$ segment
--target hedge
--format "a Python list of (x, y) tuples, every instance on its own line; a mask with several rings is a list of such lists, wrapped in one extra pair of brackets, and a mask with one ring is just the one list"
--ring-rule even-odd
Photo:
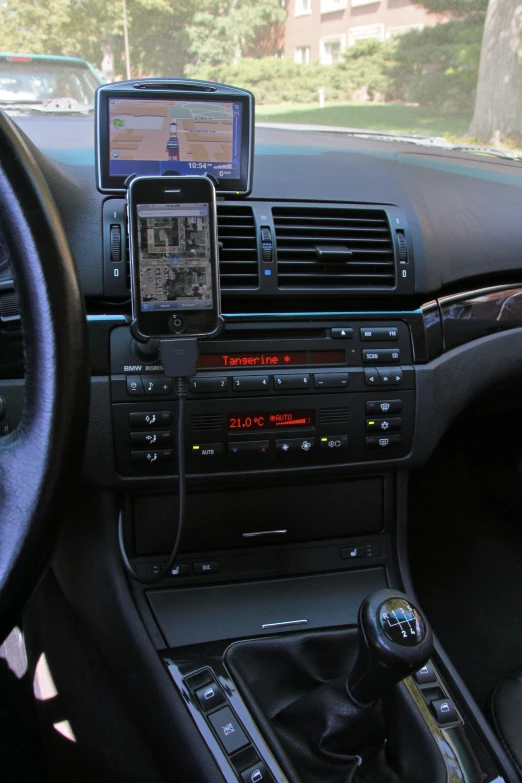
[(482, 18), (463, 21), (452, 21), (419, 31), (412, 31), (384, 42), (373, 40), (362, 41), (345, 51), (343, 61), (329, 66), (319, 64), (299, 65), (288, 59), (274, 58), (244, 58), (238, 64), (188, 69), (188, 76), (241, 85), (253, 91), (258, 103), (312, 103), (318, 101), (318, 88), (324, 88), (326, 102), (344, 102), (354, 100), (412, 102), (447, 113), (466, 111), (473, 106), (478, 70), (483, 24)]

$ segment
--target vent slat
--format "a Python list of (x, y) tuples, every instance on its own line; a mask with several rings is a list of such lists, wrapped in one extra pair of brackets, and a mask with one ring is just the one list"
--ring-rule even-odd
[(256, 229), (252, 208), (248, 206), (217, 205), (218, 219), (218, 239), (222, 244), (222, 248), (219, 253), (220, 263), (220, 277), (223, 289), (256, 289), (259, 285), (259, 265)]
[[(274, 222), (278, 264), (277, 275), (279, 287), (287, 289), (294, 288), (334, 288), (338, 289), (365, 288), (394, 288), (396, 280), (395, 252), (386, 212), (378, 209), (308, 206), (304, 207), (274, 206), (272, 212)], [(341, 259), (320, 257), (316, 246), (339, 246)], [(343, 259), (342, 247), (349, 251)]]

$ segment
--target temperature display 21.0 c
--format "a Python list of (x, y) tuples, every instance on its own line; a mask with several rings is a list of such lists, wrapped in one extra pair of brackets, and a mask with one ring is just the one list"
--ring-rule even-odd
[(315, 411), (311, 410), (293, 410), (289, 411), (242, 413), (228, 414), (228, 431), (235, 431), (241, 430), (246, 431), (273, 430), (279, 429), (303, 427), (313, 427), (315, 420)]

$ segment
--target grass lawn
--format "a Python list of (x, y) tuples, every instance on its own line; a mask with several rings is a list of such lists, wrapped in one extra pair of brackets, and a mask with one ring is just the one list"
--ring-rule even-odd
[(444, 116), (420, 107), (400, 104), (373, 104), (352, 102), (345, 104), (328, 104), (322, 109), (316, 104), (298, 104), (256, 105), (256, 118), (261, 122), (295, 123), (351, 127), (399, 133), (440, 136), (453, 140), (464, 135), (472, 117), (466, 116)]

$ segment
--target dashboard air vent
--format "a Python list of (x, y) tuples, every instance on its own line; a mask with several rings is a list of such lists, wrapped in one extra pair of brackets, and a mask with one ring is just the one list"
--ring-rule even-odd
[(258, 251), (256, 231), (252, 208), (248, 206), (217, 204), (218, 224), (218, 239), (222, 246), (219, 253), (220, 263), (220, 276), (222, 289), (257, 289), (259, 284), (259, 274)]
[(396, 281), (394, 248), (386, 212), (382, 209), (339, 207), (324, 207), (319, 206), (273, 206), (272, 211), (275, 228), (278, 264), (278, 286), (283, 289), (356, 289), (393, 288)]
[(192, 431), (211, 430), (221, 430), (223, 426), (223, 414), (192, 414), (190, 422), (190, 427)]

